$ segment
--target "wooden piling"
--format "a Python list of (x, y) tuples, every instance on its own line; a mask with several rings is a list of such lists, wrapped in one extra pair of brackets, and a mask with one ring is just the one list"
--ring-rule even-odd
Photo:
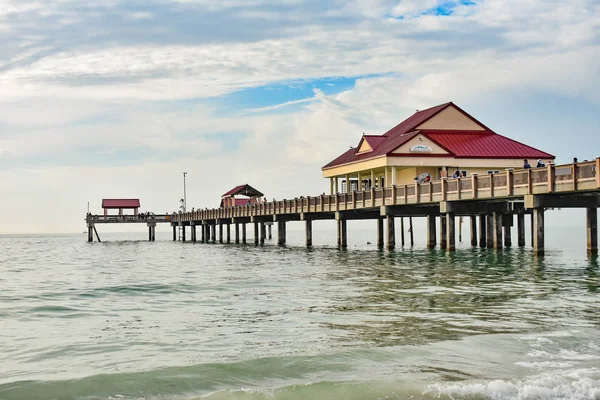
[[(96, 236), (98, 242), (100, 243), (101, 241), (99, 237), (99, 235), (95, 227), (95, 225), (92, 225), (93, 230)], [(152, 234), (152, 237), (154, 237), (154, 234)], [(153, 238), (152, 240), (154, 240)]]
[(185, 242), (186, 240), (186, 232), (185, 225), (181, 225), (182, 237), (182, 242)]
[(517, 216), (517, 236), (518, 246), (520, 247), (524, 247), (525, 245), (525, 214), (523, 213), (518, 213)]
[(597, 208), (593, 208), (589, 207), (591, 208), (586, 208), (586, 214), (587, 236), (587, 250), (588, 254), (594, 256), (598, 254), (598, 229), (597, 212)]
[(413, 222), (412, 217), (409, 217), (409, 225), (410, 237), (410, 241), (411, 247), (414, 247), (414, 237), (413, 226)]
[(172, 225), (172, 240), (175, 241), (177, 240), (176, 231), (177, 227), (174, 225)]
[(227, 223), (226, 226), (226, 243), (230, 243), (231, 242), (230, 229), (230, 223)]
[(503, 217), (503, 228), (504, 242), (504, 246), (508, 248), (512, 246), (512, 226), (514, 222), (514, 219), (512, 214), (505, 214)]
[(428, 225), (427, 226), (427, 248), (430, 249), (434, 249), (436, 246), (436, 235), (437, 237), (436, 228), (436, 216), (432, 215), (428, 215), (427, 218)]
[(246, 223), (242, 223), (242, 244), (246, 244), (247, 242), (247, 238)]
[(454, 213), (446, 213), (447, 225), (446, 230), (447, 228), (447, 250), (450, 251), (455, 251), (456, 247), (455, 246), (455, 217)]
[(545, 240), (544, 237), (544, 208), (540, 207), (532, 209), (533, 213), (532, 215), (534, 228), (533, 240), (534, 238), (533, 246), (533, 250), (536, 255), (543, 255), (544, 253)]
[(216, 241), (216, 233), (217, 227), (216, 229), (216, 224), (212, 224), (214, 225), (210, 225), (211, 233), (211, 240), (214, 244)]
[(394, 216), (390, 215), (389, 214), (386, 218), (387, 224), (387, 228), (386, 233), (387, 231), (386, 244), (387, 250), (391, 250), (390, 251), (395, 249), (395, 221)]
[(264, 222), (261, 222), (260, 225), (260, 244), (263, 245), (264, 245), (266, 237), (266, 226)]
[(223, 243), (223, 224), (221, 223), (218, 224), (219, 230), (219, 243)]
[(271, 240), (272, 238), (272, 226), (270, 223), (268, 226), (268, 239)]
[(257, 245), (259, 244), (259, 224), (258, 222), (254, 222), (254, 244)]
[(306, 245), (307, 247), (311, 247), (312, 245), (312, 220), (307, 219), (305, 222), (306, 234)]
[(235, 235), (235, 242), (236, 244), (240, 242), (240, 234), (239, 223), (235, 223), (234, 233)]
[(197, 241), (196, 234), (196, 228), (195, 224), (192, 223), (191, 226), (191, 238), (193, 243), (195, 243)]
[(471, 215), (470, 218), (470, 225), (471, 245), (473, 247), (477, 247), (478, 243), (477, 232), (477, 218), (475, 215)]

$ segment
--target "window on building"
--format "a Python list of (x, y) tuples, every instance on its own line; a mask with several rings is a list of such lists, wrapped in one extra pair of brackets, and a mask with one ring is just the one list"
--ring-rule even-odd
[(489, 170), (488, 169), (487, 174), (498, 174), (501, 172), (498, 170)]

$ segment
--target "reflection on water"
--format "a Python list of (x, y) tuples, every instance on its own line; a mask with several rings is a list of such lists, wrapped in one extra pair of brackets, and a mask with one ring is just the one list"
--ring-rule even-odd
[[(339, 387), (323, 380), (358, 382), (365, 391), (351, 398), (369, 398), (370, 382), (383, 380), (443, 382), (505, 378), (519, 372), (595, 361), (600, 348), (598, 300), (600, 273), (597, 257), (588, 258), (565, 248), (548, 248), (546, 257), (536, 259), (530, 250), (514, 248), (501, 252), (461, 247), (456, 253), (418, 248), (384, 252), (362, 245), (344, 252), (332, 247), (213, 245), (173, 243), (167, 240), (149, 243), (144, 240), (114, 241), (106, 234), (104, 243), (87, 244), (78, 236), (0, 237), (0, 349), (4, 358), (0, 366), (0, 399), (40, 398), (52, 380), (56, 398), (114, 398), (126, 392), (130, 399), (149, 398), (193, 392), (220, 398), (245, 397), (228, 389), (287, 387), (276, 396), (283, 399), (290, 390), (300, 397), (316, 389), (355, 395), (351, 386)], [(401, 384), (375, 384), (373, 392), (392, 399)], [(564, 341), (544, 334), (570, 328)], [(61, 385), (68, 385), (73, 391), (66, 395)], [(311, 384), (296, 392), (293, 385)], [(329, 398), (321, 392), (314, 398)]]

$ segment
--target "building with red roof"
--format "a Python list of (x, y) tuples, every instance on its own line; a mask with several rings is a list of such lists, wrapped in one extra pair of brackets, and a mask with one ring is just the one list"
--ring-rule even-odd
[[(526, 158), (534, 168), (537, 161), (553, 162), (555, 156), (496, 133), (484, 125), (452, 102), (448, 102), (416, 113), (382, 135), (363, 135), (357, 146), (348, 150), (323, 167), (323, 176), (330, 179), (331, 193), (413, 183), (416, 177), (429, 175), (432, 180), (450, 176), (458, 169), (463, 175), (499, 173), (509, 168), (515, 169), (522, 168)], [(337, 183), (342, 180), (341, 189)]]
[(238, 185), (222, 195), (220, 207), (225, 207), (252, 204), (256, 203), (264, 194), (247, 184), (242, 185)]
[(140, 199), (102, 199), (102, 207), (104, 210), (104, 215), (105, 219), (107, 218), (109, 209), (119, 209), (119, 216), (123, 216), (123, 209), (133, 209), (134, 215), (138, 215), (138, 210), (140, 206)]

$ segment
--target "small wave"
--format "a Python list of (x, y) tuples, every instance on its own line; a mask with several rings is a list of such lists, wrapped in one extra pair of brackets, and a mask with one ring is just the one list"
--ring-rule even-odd
[(447, 384), (437, 384), (428, 386), (425, 392), (440, 398), (465, 399), (474, 399), (472, 398), (499, 400), (589, 400), (600, 399), (600, 371), (593, 368), (576, 370), (566, 373), (546, 373), (534, 376), (527, 379), (510, 381), (504, 380), (496, 380), (488, 382), (466, 382)]

